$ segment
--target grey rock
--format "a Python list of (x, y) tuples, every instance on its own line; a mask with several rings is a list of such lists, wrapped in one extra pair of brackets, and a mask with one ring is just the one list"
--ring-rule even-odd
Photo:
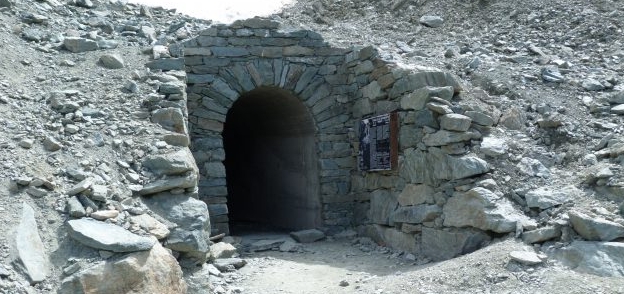
[(86, 246), (97, 249), (115, 252), (130, 252), (148, 250), (152, 248), (157, 241), (155, 238), (144, 237), (132, 233), (119, 226), (94, 220), (84, 219), (68, 220), (68, 231), (70, 237)]
[(129, 289), (136, 293), (187, 293), (187, 288), (181, 268), (170, 252), (157, 243), (148, 251), (137, 252), (128, 254), (102, 262), (95, 263), (86, 269), (78, 272), (62, 280), (58, 293), (85, 293), (85, 289), (92, 293), (128, 293)]
[(228, 243), (223, 242), (219, 242), (210, 246), (210, 251), (213, 258), (218, 259), (226, 258), (230, 258), (234, 257), (235, 254), (237, 254), (237, 249), (232, 245)]
[(13, 5), (12, 1), (8, 0), (0, 0), (0, 7), (6, 7), (11, 8)]
[(374, 223), (388, 225), (389, 223), (389, 218), (390, 214), (394, 211), (398, 204), (396, 198), (397, 197), (385, 190), (376, 190), (371, 193), (371, 205), (369, 213), (370, 220)]
[(420, 252), (420, 244), (413, 234), (405, 233), (392, 227), (380, 226), (376, 225), (375, 228), (381, 237), (383, 243), (392, 248), (411, 253), (416, 253)]
[(166, 225), (159, 221), (155, 218), (146, 213), (144, 214), (138, 215), (130, 217), (130, 223), (138, 225), (142, 229), (146, 231), (156, 238), (160, 240), (169, 236), (170, 231)]
[(575, 231), (583, 238), (590, 241), (610, 241), (624, 237), (624, 226), (620, 224), (598, 217), (593, 217), (577, 211), (570, 211), (568, 214), (570, 223)]
[(77, 37), (66, 37), (63, 42), (66, 49), (74, 53), (78, 53), (90, 51), (94, 51), (99, 49), (98, 43), (95, 41), (89, 39)]
[(271, 250), (274, 248), (277, 248), (287, 240), (284, 239), (270, 239), (266, 240), (260, 240), (253, 243), (249, 245), (249, 251), (254, 252), (264, 251)]
[(90, 0), (75, 0), (75, 2), (74, 2), (76, 6), (87, 8), (93, 8), (94, 6), (93, 2)]
[(49, 136), (46, 136), (43, 142), (43, 145), (46, 150), (52, 152), (60, 150), (62, 147), (61, 143), (53, 137)]
[(90, 188), (93, 183), (93, 180), (90, 178), (86, 178), (77, 184), (72, 187), (71, 189), (66, 192), (67, 195), (72, 196), (82, 192)]
[(226, 258), (222, 259), (216, 259), (213, 264), (219, 271), (223, 272), (230, 271), (230, 267), (234, 268), (235, 269), (239, 269), (246, 265), (248, 263), (244, 260), (239, 258)]
[(390, 223), (404, 223), (417, 224), (433, 220), (442, 214), (442, 210), (439, 206), (435, 205), (424, 205), (410, 206), (400, 207), (393, 212), (390, 216)]
[(554, 252), (554, 256), (565, 265), (576, 271), (606, 277), (624, 277), (624, 243), (618, 242), (598, 242), (574, 241), (568, 246)]
[(513, 107), (505, 112), (500, 119), (499, 125), (501, 125), (511, 130), (521, 130), (525, 127), (526, 117), (525, 113), (519, 108)]
[(187, 253), (187, 256), (195, 257), (201, 263), (206, 262), (207, 253), (209, 252), (210, 248), (207, 242), (208, 238), (207, 234), (202, 230), (187, 230), (179, 228), (172, 229), (167, 239), (165, 246), (166, 247), (175, 251)]
[(479, 111), (466, 111), (464, 114), (472, 119), (473, 123), (484, 126), (493, 126), (495, 122), (493, 118), (489, 115)]
[(204, 202), (191, 197), (180, 195), (173, 195), (165, 193), (162, 194), (141, 198), (141, 202), (147, 206), (152, 211), (164, 219), (175, 224), (178, 227), (189, 230), (209, 230), (209, 217), (207, 205)]
[(144, 159), (142, 164), (152, 172), (159, 176), (166, 175), (181, 175), (191, 171), (198, 170), (193, 156), (188, 148), (183, 148), (175, 152), (148, 156)]
[(590, 78), (588, 78), (583, 81), (581, 85), (585, 90), (590, 91), (601, 91), (605, 89), (604, 85), (603, 85), (598, 81), (594, 79)]
[(567, 186), (562, 188), (552, 189), (548, 187), (541, 187), (535, 190), (529, 191), (525, 196), (526, 202), (528, 207), (532, 208), (536, 208), (545, 209), (555, 206), (560, 205), (575, 198), (573, 197), (579, 195), (583, 192), (573, 186)]
[(100, 57), (100, 62), (105, 68), (112, 69), (120, 69), (125, 67), (125, 64), (123, 59), (120, 55), (116, 54), (105, 54)]
[(26, 138), (19, 141), (18, 145), (23, 148), (28, 149), (32, 148), (33, 144), (34, 144), (34, 140), (32, 139)]
[(431, 228), (423, 227), (421, 243), (422, 253), (429, 258), (435, 261), (447, 260), (463, 254), (470, 253), (482, 247), (484, 243), (488, 242), (491, 238), (486, 233), (476, 230), (470, 230), (464, 229), (460, 230), (456, 229), (450, 230), (442, 230)]
[(39, 198), (46, 196), (48, 193), (49, 192), (45, 190), (40, 188), (34, 187), (29, 187), (26, 189), (26, 193), (32, 196), (32, 197)]
[(444, 21), (441, 17), (437, 16), (429, 15), (424, 15), (419, 19), (419, 23), (423, 25), (428, 27), (435, 28), (441, 27), (444, 23)]
[(526, 265), (535, 265), (543, 263), (543, 261), (538, 254), (534, 253), (535, 252), (521, 251), (514, 251), (510, 252), (510, 258), (515, 261)]
[(101, 185), (92, 185), (91, 190), (92, 188), (91, 198), (96, 201), (105, 202), (107, 201), (108, 194), (109, 190), (108, 190), (107, 186)]
[(80, 218), (86, 215), (86, 212), (84, 208), (76, 196), (72, 196), (74, 197), (70, 197), (67, 201), (67, 211), (70, 216), (76, 218)]
[(496, 157), (501, 156), (507, 154), (508, 146), (505, 139), (488, 136), (489, 137), (484, 137), (481, 143), (480, 150), (485, 154), (492, 157)]
[(226, 171), (225, 167), (222, 162), (209, 162), (204, 165), (204, 166), (206, 173), (207, 176), (217, 178), (222, 178), (226, 176)]
[(148, 195), (155, 194), (161, 192), (167, 191), (178, 188), (193, 188), (197, 186), (197, 180), (198, 182), (197, 173), (192, 172), (185, 175), (187, 176), (169, 177), (153, 181), (144, 186), (139, 192), (142, 195)]
[(458, 114), (447, 114), (440, 117), (440, 127), (445, 130), (463, 132), (467, 131), (470, 127), (472, 120), (470, 117), (464, 115)]
[(158, 109), (152, 112), (151, 117), (152, 122), (159, 124), (166, 129), (172, 131), (185, 134), (188, 132), (186, 127), (186, 123), (182, 111), (178, 108), (168, 107), (170, 108), (164, 108)]
[(546, 178), (550, 178), (551, 174), (548, 168), (545, 166), (538, 160), (526, 157), (525, 157), (520, 160), (517, 166), (520, 171), (521, 172), (527, 175), (532, 176)]
[(311, 229), (307, 230), (303, 230), (289, 233), (291, 234), (289, 235), (298, 242), (301, 243), (310, 243), (315, 242), (324, 238), (325, 238), (325, 234), (321, 231), (316, 229)]
[(119, 42), (115, 40), (99, 40), (98, 42), (97, 40), (97, 44), (99, 48), (100, 49), (115, 49), (119, 46)]
[(611, 104), (624, 104), (624, 90), (617, 92), (610, 96), (609, 97), (608, 99)]
[(14, 262), (19, 262), (19, 264), (27, 275), (32, 284), (43, 282), (50, 273), (50, 262), (39, 234), (35, 217), (35, 213), (32, 207), (25, 203), (23, 203), (22, 215), (18, 226), (15, 231), (15, 234), (12, 245), (12, 256)]
[(297, 243), (290, 240), (287, 240), (279, 246), (279, 251), (282, 252), (297, 252), (301, 250), (302, 249), (302, 245)]
[(542, 79), (547, 82), (558, 83), (562, 83), (565, 81), (565, 77), (559, 72), (558, 68), (553, 66), (554, 67), (547, 67), (543, 68), (541, 73), (542, 75)]
[(448, 145), (454, 143), (462, 142), (471, 140), (473, 137), (473, 133), (463, 132), (454, 132), (445, 130), (441, 130), (437, 132), (432, 134), (426, 134), (423, 139), (423, 142), (428, 146), (439, 146)]
[(614, 106), (611, 108), (611, 112), (615, 114), (622, 115), (624, 114), (624, 104), (621, 104)]
[(402, 206), (408, 206), (424, 204), (434, 204), (434, 196), (435, 191), (431, 186), (425, 185), (421, 185), (407, 184), (398, 197), (398, 203)]
[(454, 227), (472, 227), (487, 231), (493, 231), (499, 233), (503, 233), (514, 232), (518, 223), (527, 219), (521, 212), (516, 210), (507, 200), (498, 196), (492, 192), (484, 188), (476, 187), (464, 193), (457, 193), (449, 199), (443, 209), (444, 217), (444, 225)]
[(153, 70), (155, 70), (159, 69), (164, 71), (179, 70), (185, 70), (185, 65), (184, 58), (167, 58), (165, 59), (160, 59), (151, 61), (146, 64), (147, 67)]
[(529, 244), (540, 243), (553, 239), (560, 237), (562, 233), (560, 228), (552, 226), (550, 227), (546, 227), (530, 231), (526, 231), (522, 233), (522, 238), (525, 243)]

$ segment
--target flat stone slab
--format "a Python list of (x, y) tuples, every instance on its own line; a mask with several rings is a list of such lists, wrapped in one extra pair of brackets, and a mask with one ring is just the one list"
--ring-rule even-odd
[(17, 228), (14, 243), (14, 250), (15, 254), (14, 259), (19, 259), (24, 270), (33, 284), (44, 281), (50, 270), (50, 264), (41, 239), (39, 235), (33, 208), (24, 203), (21, 220)]
[(542, 263), (543, 261), (536, 253), (525, 251), (512, 251), (514, 252), (510, 252), (510, 255), (511, 259), (520, 263), (527, 265), (534, 265)]
[(233, 267), (233, 268), (237, 269), (241, 268), (247, 264), (248, 263), (244, 260), (239, 258), (226, 258), (222, 259), (216, 259), (213, 264), (219, 271), (224, 272), (229, 271), (229, 268)]
[(68, 226), (69, 236), (84, 245), (97, 249), (118, 252), (130, 252), (148, 250), (152, 248), (157, 241), (155, 238), (144, 237), (132, 233), (121, 227), (111, 224), (88, 219), (68, 220)]
[(301, 243), (311, 243), (322, 239), (325, 238), (325, 234), (321, 231), (316, 229), (311, 229), (309, 230), (305, 230), (293, 232), (290, 233), (290, 236), (298, 242)]

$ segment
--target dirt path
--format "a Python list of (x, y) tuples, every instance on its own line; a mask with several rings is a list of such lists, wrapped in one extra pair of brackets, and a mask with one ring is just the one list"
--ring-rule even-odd
[[(624, 278), (606, 278), (576, 273), (550, 260), (538, 266), (526, 266), (510, 261), (509, 252), (514, 251), (532, 251), (531, 247), (514, 240), (501, 241), (486, 248), (458, 258), (438, 263), (428, 262), (420, 259), (412, 260), (415, 256), (407, 256), (370, 243), (359, 244), (346, 240), (327, 240), (304, 245), (300, 253), (269, 251), (241, 254), (248, 264), (236, 272), (226, 273), (223, 279), (227, 284), (228, 293), (250, 293), (257, 294), (280, 293), (305, 293), (309, 294), (324, 293), (529, 293), (624, 293)], [(264, 239), (288, 238), (286, 235), (271, 235), (264, 234), (243, 237), (243, 245)]]

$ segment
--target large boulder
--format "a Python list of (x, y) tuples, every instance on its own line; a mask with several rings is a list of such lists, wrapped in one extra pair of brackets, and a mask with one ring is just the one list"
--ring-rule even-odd
[(449, 199), (443, 209), (444, 217), (444, 225), (452, 227), (472, 227), (487, 231), (493, 231), (499, 233), (506, 233), (515, 231), (518, 223), (526, 219), (524, 215), (513, 207), (509, 201), (500, 197), (487, 189), (476, 187), (464, 193), (457, 193)]
[(143, 160), (143, 166), (147, 168), (154, 173), (160, 176), (163, 175), (179, 175), (191, 171), (196, 171), (197, 169), (193, 156), (188, 148), (183, 148), (175, 152), (148, 156)]
[(157, 242), (155, 238), (140, 236), (130, 232), (120, 226), (85, 218), (68, 221), (68, 231), (70, 237), (86, 246), (97, 249), (118, 252), (127, 252), (142, 251), (151, 249)]
[(151, 250), (133, 253), (115, 259), (102, 262), (68, 277), (63, 280), (58, 293), (93, 293), (108, 294), (131, 293), (187, 293), (187, 286), (182, 276), (182, 271), (176, 260), (170, 252), (157, 243)]
[(21, 267), (27, 275), (31, 283), (38, 283), (44, 281), (50, 272), (50, 263), (42, 241), (39, 235), (33, 208), (25, 203), (23, 205), (22, 216), (19, 224), (15, 231), (15, 236), (13, 240), (11, 251), (13, 261)]
[(556, 251), (554, 256), (564, 264), (577, 271), (605, 277), (624, 277), (624, 243), (616, 242), (598, 242), (576, 241), (568, 246)]
[(186, 255), (201, 262), (205, 262), (209, 250), (208, 241), (210, 229), (210, 224), (208, 207), (204, 202), (185, 195), (174, 195), (167, 193), (161, 193), (155, 196), (141, 197), (142, 202), (152, 211), (167, 222), (168, 227), (171, 231), (166, 243), (166, 247), (177, 251), (186, 253)]
[(424, 255), (433, 260), (438, 261), (450, 259), (460, 255), (470, 253), (482, 247), (484, 243), (491, 239), (487, 234), (481, 231), (465, 229), (459, 230), (442, 230), (424, 227), (422, 233), (421, 247)]
[(594, 241), (610, 241), (624, 237), (624, 226), (620, 224), (598, 217), (593, 217), (581, 212), (575, 211), (568, 212), (570, 222), (574, 230), (582, 237), (587, 240)]
[(528, 207), (532, 208), (536, 208), (545, 209), (562, 204), (573, 199), (577, 195), (583, 193), (578, 189), (573, 186), (568, 186), (563, 188), (554, 189), (547, 187), (541, 187), (535, 190), (529, 191), (525, 196), (526, 202)]

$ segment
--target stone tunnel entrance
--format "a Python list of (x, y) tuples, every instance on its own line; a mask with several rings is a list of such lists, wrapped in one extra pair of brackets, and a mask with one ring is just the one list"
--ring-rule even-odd
[(223, 135), (227, 187), (228, 191), (228, 205), (231, 229), (236, 230), (236, 225), (255, 224), (287, 229), (299, 229), (314, 228), (321, 225), (318, 162), (315, 139), (315, 125), (313, 119), (306, 106), (290, 92), (276, 87), (261, 87), (243, 94), (232, 106), (227, 114)]

